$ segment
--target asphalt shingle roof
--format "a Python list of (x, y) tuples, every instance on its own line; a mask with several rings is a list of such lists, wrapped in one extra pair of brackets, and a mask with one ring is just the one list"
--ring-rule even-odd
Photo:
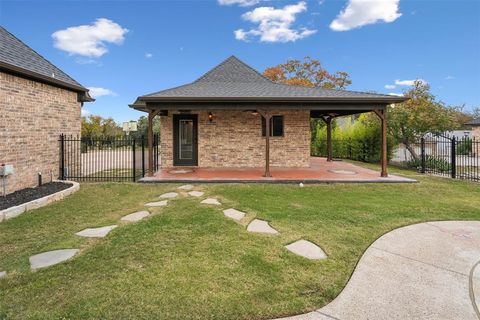
[(465, 123), (467, 125), (471, 125), (478, 126), (476, 125), (480, 126), (480, 118), (476, 118), (476, 119), (471, 120)]
[(252, 68), (233, 56), (232, 56), (195, 81), (188, 84), (139, 97), (140, 100), (150, 101), (167, 99), (210, 98), (233, 98), (287, 99), (329, 99), (333, 100), (338, 99), (357, 99), (389, 101), (393, 102), (398, 101), (403, 101), (404, 98), (395, 96), (380, 94), (342, 90), (336, 90), (279, 84), (268, 79)]
[(25, 72), (26, 75), (37, 75), (47, 81), (49, 80), (55, 83), (62, 83), (69, 87), (74, 87), (81, 91), (87, 91), (87, 89), (43, 57), (4, 28), (0, 26), (0, 66), (7, 68), (12, 67), (19, 73)]

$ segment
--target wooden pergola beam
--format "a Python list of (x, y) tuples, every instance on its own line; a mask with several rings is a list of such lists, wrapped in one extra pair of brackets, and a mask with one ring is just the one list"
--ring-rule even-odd
[(379, 118), (381, 122), (381, 141), (382, 139), (381, 148), (381, 177), (388, 177), (387, 166), (388, 161), (387, 154), (387, 113), (386, 108), (384, 109), (375, 109), (374, 111), (375, 113)]
[(264, 177), (271, 177), (270, 168), (270, 124), (271, 114), (266, 110), (257, 110), (257, 111), (261, 116), (265, 118), (265, 124), (266, 122), (265, 131), (265, 170)]
[(153, 120), (155, 116), (159, 114), (161, 110), (157, 109), (154, 110), (150, 109), (148, 111), (147, 132), (148, 154), (148, 175), (149, 177), (153, 176), (154, 172), (154, 164), (153, 145)]

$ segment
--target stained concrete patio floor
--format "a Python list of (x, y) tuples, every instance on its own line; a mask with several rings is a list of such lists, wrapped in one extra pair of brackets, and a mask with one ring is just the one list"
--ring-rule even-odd
[(178, 173), (179, 170), (169, 169), (163, 169), (156, 172), (153, 177), (146, 177), (140, 180), (143, 182), (251, 182), (303, 183), (332, 183), (336, 182), (345, 183), (369, 183), (373, 182), (390, 183), (405, 183), (416, 182), (416, 180), (411, 179), (394, 175), (382, 178), (379, 172), (365, 168), (343, 161), (337, 161), (327, 162), (326, 158), (312, 157), (309, 168), (288, 168), (272, 167), (271, 170), (272, 177), (263, 177), (264, 172), (264, 168), (191, 168), (191, 170), (180, 170), (184, 173)]
[(282, 319), (289, 320), (338, 319), (448, 319), (478, 320), (478, 298), (480, 281), (477, 263), (480, 259), (480, 221), (444, 221), (417, 224), (397, 229), (382, 236), (369, 247), (360, 260), (351, 278), (339, 296), (323, 308), (306, 314)]

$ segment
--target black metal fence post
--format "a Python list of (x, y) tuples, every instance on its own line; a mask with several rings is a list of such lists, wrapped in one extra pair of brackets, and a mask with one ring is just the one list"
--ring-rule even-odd
[(64, 134), (61, 134), (60, 137), (60, 174), (59, 176), (60, 180), (65, 180), (65, 157), (64, 140), (65, 142)]
[(145, 177), (145, 140), (143, 134), (141, 138), (142, 144), (141, 142), (142, 151), (142, 155), (141, 159), (142, 163), (142, 177)]
[(454, 135), (451, 140), (451, 177), (455, 179), (456, 177), (456, 139)]
[(426, 171), (426, 162), (425, 145), (425, 140), (423, 136), (421, 139), (421, 173), (425, 173)]
[(132, 181), (135, 182), (136, 180), (136, 157), (135, 142), (136, 142), (134, 137), (132, 140), (132, 153), (133, 157), (132, 162)]

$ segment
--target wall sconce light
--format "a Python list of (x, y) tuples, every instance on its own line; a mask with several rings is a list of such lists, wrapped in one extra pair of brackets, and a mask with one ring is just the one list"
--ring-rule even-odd
[(259, 114), (255, 109), (253, 112), (252, 110), (252, 115), (257, 116)]
[(209, 111), (208, 118), (209, 122), (212, 122), (213, 120), (213, 114), (210, 112)]

